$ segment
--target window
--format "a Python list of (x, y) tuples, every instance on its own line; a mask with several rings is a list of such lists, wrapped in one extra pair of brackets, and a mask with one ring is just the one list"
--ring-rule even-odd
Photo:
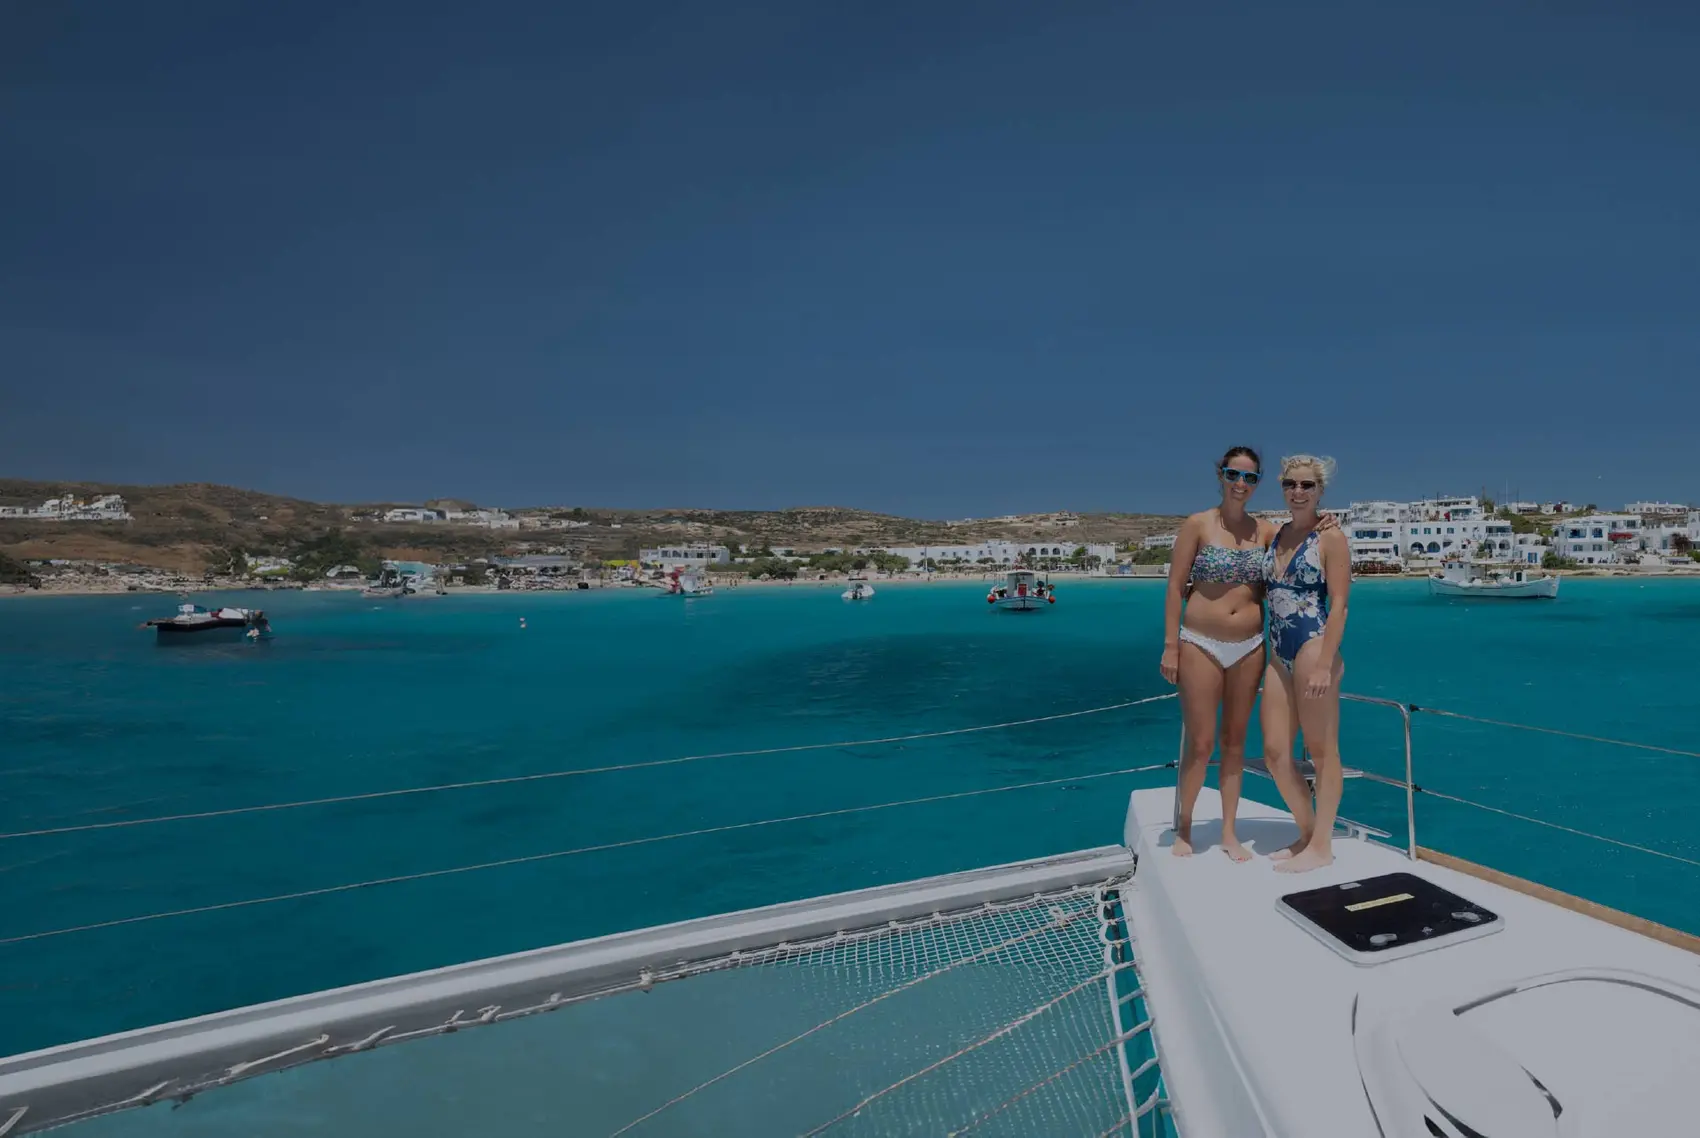
[(1430, 535), (1434, 531), (1429, 527), (1424, 527), (1423, 532), (1426, 535)]
[(1448, 526), (1446, 530), (1447, 534), (1451, 534), (1455, 532), (1455, 527)]
[(1600, 538), (1604, 536), (1603, 530), (1600, 528), (1594, 528), (1592, 531), (1592, 537), (1596, 538)]

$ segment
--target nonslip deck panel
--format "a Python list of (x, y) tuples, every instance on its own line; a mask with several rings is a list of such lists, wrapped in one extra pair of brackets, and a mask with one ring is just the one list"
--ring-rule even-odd
[(1277, 902), (1278, 911), (1353, 963), (1369, 965), (1423, 951), (1435, 950), (1498, 931), (1504, 926), (1498, 914), (1423, 877), (1411, 873), (1397, 872), (1285, 894)]

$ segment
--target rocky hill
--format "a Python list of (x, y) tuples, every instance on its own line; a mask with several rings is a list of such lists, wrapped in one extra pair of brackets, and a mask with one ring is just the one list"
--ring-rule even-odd
[[(549, 517), (586, 523), (566, 529), (495, 530), (456, 524), (391, 524), (369, 520), (394, 503), (326, 504), (212, 484), (146, 486), (99, 483), (57, 483), (0, 479), (0, 506), (35, 506), (66, 493), (82, 498), (114, 493), (124, 497), (134, 521), (98, 522), (0, 518), (0, 551), (16, 559), (67, 559), (143, 565), (196, 573), (229, 550), (284, 555), (303, 543), (338, 528), (361, 547), (381, 556), (438, 561), (556, 549), (602, 559), (633, 558), (640, 547), (673, 542), (706, 541), (751, 547), (786, 546), (811, 551), (827, 547), (956, 544), (992, 539), (1130, 542), (1151, 533), (1172, 531), (1178, 518), (1146, 514), (1038, 515), (955, 522), (926, 521), (839, 507), (812, 507), (770, 511), (686, 509), (620, 510), (562, 506), (512, 510), (521, 517)], [(465, 508), (472, 503), (444, 501), (433, 505)]]

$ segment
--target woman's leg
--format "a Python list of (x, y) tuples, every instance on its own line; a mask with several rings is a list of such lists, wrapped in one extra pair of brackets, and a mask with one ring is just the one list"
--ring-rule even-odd
[(1191, 856), (1191, 828), (1195, 803), (1206, 777), (1209, 760), (1215, 748), (1217, 712), (1222, 698), (1223, 672), (1213, 657), (1193, 643), (1182, 641), (1179, 647), (1178, 679), (1185, 734), (1185, 747), (1179, 772), (1176, 833), (1171, 852), (1177, 856)]
[(1243, 780), (1245, 737), (1265, 665), (1265, 648), (1261, 645), (1227, 669), (1223, 676), (1220, 742), (1221, 754), (1219, 780), (1223, 819), (1222, 842), (1225, 852), (1235, 861), (1248, 861), (1252, 855), (1239, 842), (1236, 832), (1236, 818)]
[(1309, 790), (1296, 768), (1293, 755), (1298, 722), (1294, 678), (1272, 654), (1265, 667), (1261, 716), (1266, 764), (1288, 809), (1300, 831), (1300, 838), (1290, 846), (1272, 855), (1277, 860), (1295, 855), (1307, 845), (1313, 830), (1314, 821)]
[[(1332, 665), (1332, 681), (1326, 694), (1315, 698), (1298, 695), (1297, 713), (1305, 742), (1316, 771), (1316, 809), (1314, 825), (1305, 848), (1277, 868), (1285, 872), (1302, 872), (1330, 864), (1333, 859), (1331, 847), (1332, 831), (1342, 796), (1342, 766), (1338, 746), (1339, 698), (1344, 663), (1337, 656)], [(1302, 693), (1306, 678), (1321, 666), (1321, 640), (1313, 640), (1299, 651), (1295, 664), (1295, 690)]]

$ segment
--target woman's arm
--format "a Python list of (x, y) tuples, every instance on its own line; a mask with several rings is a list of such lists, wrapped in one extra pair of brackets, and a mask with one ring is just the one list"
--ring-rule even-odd
[(1350, 548), (1343, 531), (1337, 528), (1322, 533), (1319, 539), (1330, 604), (1323, 632), (1321, 657), (1306, 686), (1305, 694), (1313, 698), (1326, 694), (1332, 685), (1334, 667), (1342, 641), (1346, 624), (1351, 583)]
[(1199, 529), (1194, 518), (1190, 517), (1180, 527), (1171, 555), (1170, 568), (1166, 587), (1164, 645), (1160, 668), (1163, 678), (1172, 684), (1178, 682), (1179, 633), (1184, 605), (1184, 592), (1200, 542)]

